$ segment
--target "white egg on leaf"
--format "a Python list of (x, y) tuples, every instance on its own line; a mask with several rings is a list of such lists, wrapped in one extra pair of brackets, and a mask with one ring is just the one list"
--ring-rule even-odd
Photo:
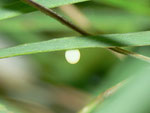
[(67, 50), (65, 53), (65, 57), (68, 63), (73, 64), (75, 64), (79, 62), (80, 58), (80, 52), (77, 48), (77, 50)]

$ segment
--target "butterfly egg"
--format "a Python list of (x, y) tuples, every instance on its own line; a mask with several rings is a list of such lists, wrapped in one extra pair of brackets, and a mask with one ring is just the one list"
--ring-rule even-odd
[(65, 57), (68, 63), (73, 64), (75, 64), (79, 62), (80, 58), (80, 51), (78, 50), (67, 50), (65, 53)]

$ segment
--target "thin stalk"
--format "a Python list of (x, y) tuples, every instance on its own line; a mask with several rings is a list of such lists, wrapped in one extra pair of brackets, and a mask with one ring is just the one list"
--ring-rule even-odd
[(134, 52), (128, 51), (124, 49), (117, 47), (113, 48), (110, 48), (108, 49), (118, 53), (126, 55), (128, 55), (135, 58), (140, 59), (142, 60), (150, 63), (150, 57), (145, 56), (140, 54), (138, 54)]
[(84, 29), (84, 30), (89, 32), (87, 33), (94, 34), (104, 34), (104, 32), (102, 31), (97, 30), (91, 23), (90, 20), (86, 17), (87, 16), (82, 13), (84, 12), (79, 11), (81, 10), (74, 5), (70, 4), (68, 5), (60, 6), (59, 8), (63, 13), (69, 17), (70, 17), (70, 18), (76, 25), (82, 29)]
[[(85, 31), (81, 29), (67, 20), (63, 17), (55, 12), (51, 9), (49, 9), (40, 4), (39, 4), (36, 2), (32, 0), (21, 0), (27, 3), (37, 9), (49, 16), (52, 17), (57, 20), (61, 23), (67, 26), (77, 32), (81, 34), (81, 35), (88, 36), (92, 34), (88, 33)], [(109, 48), (110, 50), (120, 53), (124, 55), (128, 55), (133, 57), (135, 58), (142, 59), (142, 60), (150, 62), (150, 58), (139, 54), (128, 51), (117, 47), (113, 48)]]
[(124, 85), (125, 81), (123, 81), (119, 83), (111, 88), (107, 89), (106, 91), (102, 93), (98, 96), (92, 101), (77, 113), (90, 113), (95, 109), (93, 108), (97, 108), (95, 107), (100, 104), (106, 99), (110, 96), (114, 94), (120, 87)]
[(90, 34), (83, 30), (79, 28), (75, 25), (70, 22), (60, 15), (55, 12), (51, 9), (49, 9), (43, 6), (32, 0), (21, 0), (27, 3), (37, 9), (49, 16), (52, 17), (60, 22), (65, 25), (77, 32), (80, 33), (80, 34), (85, 36), (86, 34), (86, 36), (89, 35), (90, 35)]

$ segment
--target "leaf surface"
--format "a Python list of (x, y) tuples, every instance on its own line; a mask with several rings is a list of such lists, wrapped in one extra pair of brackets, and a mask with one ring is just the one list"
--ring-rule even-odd
[(32, 43), (21, 45), (15, 47), (5, 48), (0, 50), (0, 58), (13, 57), (13, 56), (26, 55), (30, 54), (46, 52), (57, 51), (73, 49), (82, 48), (95, 48), (99, 47), (101, 48), (120, 47), (139, 46), (146, 46), (150, 45), (150, 32), (146, 31), (148, 32), (129, 33), (127, 34), (112, 34), (100, 36), (95, 36), (87, 37), (81, 36), (83, 37), (71, 37), (55, 39), (40, 42)]
[[(0, 2), (0, 20), (5, 19), (12, 17), (18, 16), (23, 14), (35, 11), (35, 9), (28, 5), (24, 3), (20, 0), (14, 0), (8, 1), (3, 0), (1, 1)], [(88, 0), (34, 0), (38, 3), (48, 8), (53, 8), (64, 5), (69, 4), (71, 4), (81, 2), (86, 1)]]

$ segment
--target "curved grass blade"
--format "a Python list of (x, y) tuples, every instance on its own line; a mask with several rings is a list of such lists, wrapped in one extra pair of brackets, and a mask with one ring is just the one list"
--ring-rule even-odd
[(101, 104), (105, 101), (104, 100), (111, 96), (116, 92), (124, 85), (126, 81), (123, 81), (110, 88), (105, 91), (99, 95), (93, 100), (82, 109), (77, 113), (91, 113), (93, 110), (94, 109), (100, 104)]
[[(149, 102), (148, 92), (148, 85), (150, 77), (148, 76), (149, 74), (149, 70), (150, 66), (149, 63), (142, 62), (137, 60), (134, 60), (130, 58), (122, 62), (118, 65), (107, 75), (109, 77), (107, 78), (106, 78), (104, 83), (98, 87), (95, 93), (97, 94), (98, 93), (98, 96), (92, 101), (83, 108), (79, 113), (110, 113), (115, 110), (116, 112), (114, 113), (132, 113), (133, 111), (137, 113), (137, 112), (140, 113), (144, 111), (139, 111), (139, 109), (144, 110), (142, 107), (142, 105), (143, 105), (145, 109), (145, 106), (150, 104), (146, 103)], [(129, 91), (123, 91), (125, 87), (129, 90), (131, 87), (131, 90)], [(139, 107), (136, 109), (135, 110), (135, 106), (136, 108), (138, 104)], [(110, 104), (114, 105), (112, 106), (110, 108)], [(127, 97), (126, 98), (122, 96), (124, 95)], [(121, 100), (119, 99), (117, 99), (121, 97), (122, 98)], [(106, 90), (104, 93), (103, 90)], [(102, 93), (99, 94), (99, 91), (100, 92)], [(109, 108), (109, 112), (107, 111)], [(112, 79), (116, 78), (115, 79), (115, 80)], [(102, 110), (106, 109), (105, 110), (105, 111)], [(116, 84), (118, 85), (113, 85)], [(119, 103), (118, 100), (120, 101)], [(138, 78), (138, 82), (137, 80)], [(133, 85), (134, 83), (134, 87)], [(140, 87), (140, 91), (139, 89)], [(119, 92), (119, 96), (118, 94)], [(132, 98), (131, 96), (132, 94)]]
[(98, 48), (96, 47), (105, 48), (120, 47), (139, 46), (146, 46), (150, 45), (150, 32), (146, 31), (148, 32), (129, 33), (127, 34), (113, 34), (100, 36), (96, 36), (84, 37), (86, 36), (78, 37), (73, 37), (54, 39), (50, 40), (41, 42), (25, 44), (14, 47), (6, 48), (0, 50), (0, 58), (4, 58), (16, 56), (32, 54), (39, 53), (55, 51), (67, 50), (71, 49), (84, 48)]
[[(150, 100), (149, 96), (150, 92), (149, 90), (150, 80), (149, 72), (150, 68), (150, 65), (146, 63), (138, 62), (134, 61), (136, 62), (129, 63), (130, 65), (131, 66), (127, 65), (128, 66), (123, 68), (121, 72), (123, 74), (117, 73), (117, 74), (122, 77), (124, 76), (129, 77), (127, 80), (126, 84), (122, 87), (113, 95), (106, 99), (105, 100), (102, 104), (100, 104), (91, 112), (88, 113), (112, 113), (112, 111), (116, 113), (149, 113), (149, 108)], [(133, 66), (135, 67), (130, 70), (127, 69), (130, 69), (127, 67), (130, 67), (131, 68)], [(113, 81), (112, 78), (111, 80)], [(141, 65), (138, 65), (139, 64)]]

